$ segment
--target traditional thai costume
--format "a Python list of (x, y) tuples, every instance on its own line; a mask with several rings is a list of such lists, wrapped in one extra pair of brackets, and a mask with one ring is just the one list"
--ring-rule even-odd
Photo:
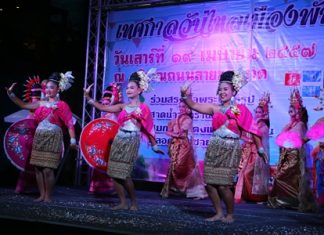
[(313, 191), (318, 202), (319, 206), (323, 207), (324, 205), (324, 149), (319, 147), (321, 145), (317, 145), (312, 152), (313, 162)]
[[(93, 167), (92, 171), (90, 184), (89, 188), (89, 192), (94, 193), (112, 192), (114, 189), (112, 178), (108, 176), (106, 170), (104, 172), (99, 170)], [(105, 90), (102, 97), (100, 101), (100, 103), (104, 105), (109, 106), (122, 102), (122, 97), (121, 88), (118, 84), (114, 83), (111, 83)], [(118, 121), (118, 115), (117, 113), (105, 112), (101, 112), (101, 117), (108, 119), (117, 123)]]
[[(268, 205), (273, 208), (281, 207), (297, 209), (301, 211), (316, 211), (317, 207), (311, 190), (309, 181), (306, 170), (306, 151), (303, 142), (307, 129), (303, 121), (295, 121), (288, 124), (278, 136), (276, 142), (280, 147), (280, 156), (276, 174), (274, 177), (274, 184), (269, 196)], [(297, 110), (302, 109), (302, 101), (297, 89), (291, 93), (291, 105)]]
[(241, 149), (240, 142), (241, 132), (244, 131), (259, 135), (257, 128), (253, 121), (252, 115), (248, 109), (243, 105), (239, 104), (235, 106), (222, 107), (221, 111), (213, 114), (212, 121), (212, 126), (214, 131), (208, 145), (205, 156), (204, 169), (204, 176), (206, 184), (217, 185), (233, 185), (236, 177), (241, 156)]
[[(247, 201), (259, 202), (266, 201), (268, 197), (268, 183), (270, 174), (269, 159), (260, 158), (258, 152), (256, 144), (251, 133), (243, 132), (242, 137), (244, 141), (242, 145), (242, 156), (241, 161), (239, 167), (239, 172), (238, 181), (236, 185), (234, 198), (237, 203), (241, 201), (241, 197), (242, 198)], [(266, 155), (269, 157), (269, 128), (266, 123), (269, 119), (269, 114), (270, 94), (266, 92), (259, 100), (258, 108), (262, 110), (262, 117), (260, 117), (256, 120), (257, 126), (260, 132), (261, 136), (262, 146)]]
[[(244, 135), (241, 136), (244, 141), (242, 145), (242, 156), (239, 168), (238, 182), (237, 182), (235, 190), (235, 202), (240, 202), (242, 198), (247, 201), (260, 202), (267, 201), (268, 195), (268, 183), (270, 172), (268, 160), (261, 158), (258, 153), (256, 145), (250, 133), (244, 132)], [(263, 122), (256, 122), (262, 138), (262, 145), (267, 156), (269, 156), (269, 129), (267, 125)]]
[[(311, 156), (312, 154), (313, 162), (313, 191), (317, 200), (318, 204), (323, 207), (324, 205), (324, 152), (323, 148), (320, 148), (320, 144), (318, 144), (313, 150)], [(322, 117), (310, 128), (306, 135), (306, 137), (312, 140), (319, 142), (324, 142), (324, 117)]]
[(140, 134), (141, 132), (147, 136), (151, 136), (154, 137), (154, 130), (153, 119), (149, 108), (146, 104), (142, 103), (138, 106), (128, 106), (127, 104), (118, 116), (118, 122), (120, 127), (116, 136), (112, 144), (108, 164), (108, 175), (113, 178), (124, 179), (130, 177), (134, 167), (135, 162), (137, 158), (140, 144)]
[(316, 122), (308, 131), (306, 135), (306, 137), (312, 140), (320, 142), (324, 142), (324, 117), (323, 117), (316, 121)]
[[(23, 193), (31, 189), (36, 187), (36, 181), (33, 167), (30, 164), (30, 155), (28, 159), (27, 158), (28, 164), (25, 166), (29, 169), (25, 169), (25, 171), (20, 171), (15, 190), (16, 193)], [(34, 112), (30, 111), (31, 112), (27, 115), (26, 119), (34, 119)]]
[(68, 105), (64, 101), (60, 101), (52, 102), (40, 101), (40, 107), (36, 109), (35, 114), (35, 118), (38, 123), (33, 142), (30, 164), (36, 166), (56, 169), (59, 165), (61, 156), (63, 139), (62, 127), (65, 126), (70, 129), (74, 129), (72, 117), (72, 113)]
[(187, 195), (187, 197), (203, 198), (208, 196), (204, 188), (204, 184), (197, 165), (193, 146), (192, 139), (189, 139), (189, 135), (192, 131), (192, 118), (187, 115), (180, 115), (174, 120), (169, 123), (169, 131), (177, 133), (185, 132), (187, 134), (176, 137), (171, 137), (168, 148), (169, 150), (170, 162), (168, 171), (163, 188), (161, 192), (161, 197), (169, 197), (170, 190), (176, 192), (182, 193)]
[[(20, 172), (18, 180), (16, 185), (15, 192), (20, 193), (26, 192), (29, 188), (31, 189), (35, 187), (36, 185), (36, 180), (33, 167), (30, 164), (30, 154), (27, 159), (28, 163), (26, 164), (26, 168), (25, 170)], [(40, 100), (43, 94), (42, 86), (40, 81), (40, 77), (38, 76), (34, 76), (33, 78), (29, 78), (26, 82), (25, 86), (26, 88), (24, 92), (24, 101), (26, 101), (31, 103)], [(35, 119), (34, 112), (34, 110), (30, 110), (29, 114), (26, 117), (26, 119)], [(26, 140), (26, 146), (28, 142), (33, 140)], [(31, 149), (29, 149), (29, 154), (31, 151)]]
[[(112, 179), (107, 174), (107, 172), (103, 172), (93, 168), (92, 174), (91, 175), (91, 179), (89, 188), (89, 192), (93, 193), (97, 193), (112, 192), (114, 189), (114, 187)], [(102, 117), (106, 118), (113, 121), (117, 122), (117, 115), (114, 113), (110, 113), (106, 112), (108, 113), (102, 113)]]

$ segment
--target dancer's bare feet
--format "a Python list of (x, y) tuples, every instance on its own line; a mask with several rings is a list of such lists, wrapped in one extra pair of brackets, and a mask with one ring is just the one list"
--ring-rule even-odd
[(120, 203), (122, 204), (119, 204), (111, 208), (113, 210), (127, 210), (128, 209), (128, 205), (126, 204)]
[(45, 199), (41, 196), (37, 198), (33, 201), (36, 202), (40, 202), (44, 200)]
[(162, 193), (159, 195), (163, 198), (168, 198), (169, 194), (168, 196), (168, 193)]
[(205, 219), (205, 221), (213, 222), (214, 221), (220, 221), (224, 219), (224, 215), (221, 213), (219, 213), (217, 214), (212, 217)]
[(47, 202), (48, 202), (48, 203), (53, 201), (49, 198), (46, 198), (42, 201)]
[(132, 211), (137, 211), (138, 209), (137, 205), (136, 204), (132, 204), (129, 209)]
[(225, 217), (223, 217), (221, 221), (224, 223), (230, 224), (234, 222), (235, 220), (234, 219), (234, 215), (230, 214), (229, 214)]
[(128, 209), (132, 211), (137, 211), (138, 209), (139, 208), (135, 205), (132, 206)]
[(197, 197), (194, 197), (193, 200), (201, 200), (206, 198), (208, 196), (201, 196)]

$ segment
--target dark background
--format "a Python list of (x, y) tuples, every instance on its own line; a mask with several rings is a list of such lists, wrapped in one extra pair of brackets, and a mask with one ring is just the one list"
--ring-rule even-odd
[[(19, 172), (7, 159), (4, 153), (3, 146), (3, 137), (7, 128), (12, 124), (4, 122), (4, 117), (21, 109), (10, 101), (5, 91), (5, 87), (9, 87), (13, 82), (17, 82), (14, 92), (20, 98), (23, 94), (23, 85), (28, 78), (38, 74), (43, 79), (47, 78), (52, 72), (61, 72), (72, 71), (75, 78), (75, 83), (70, 89), (61, 94), (61, 99), (67, 101), (70, 106), (73, 113), (81, 118), (82, 110), (82, 89), (84, 80), (85, 68), (87, 31), (88, 19), (88, 0), (0, 0), (0, 7), (0, 105), (1, 109), (0, 114), (0, 139), (1, 143), (0, 160), (0, 186), (14, 186), (16, 182)], [(72, 180), (74, 172), (70, 171), (70, 175), (66, 176), (62, 183), (72, 183)]]

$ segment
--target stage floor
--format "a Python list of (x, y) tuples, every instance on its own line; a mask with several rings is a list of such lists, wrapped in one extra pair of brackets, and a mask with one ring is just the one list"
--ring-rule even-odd
[(302, 213), (293, 210), (277, 209), (270, 209), (262, 204), (243, 203), (235, 205), (235, 223), (229, 225), (218, 222), (207, 222), (203, 220), (215, 214), (208, 199), (198, 200), (187, 199), (183, 197), (173, 197), (166, 199), (160, 198), (158, 191), (137, 191), (139, 210), (135, 212), (127, 210), (119, 211), (114, 211), (109, 208), (117, 203), (117, 197), (113, 195), (103, 195), (97, 196), (88, 194), (86, 190), (67, 187), (57, 186), (51, 203), (37, 203), (33, 201), (35, 194), (24, 194), (16, 195), (13, 188), (0, 188), (0, 215), (1, 229), (7, 228), (11, 231), (42, 232), (57, 234), (59, 232), (75, 232), (79, 234), (99, 234), (103, 233), (114, 234), (201, 234), (205, 235), (212, 234), (324, 234), (324, 211), (318, 214)]

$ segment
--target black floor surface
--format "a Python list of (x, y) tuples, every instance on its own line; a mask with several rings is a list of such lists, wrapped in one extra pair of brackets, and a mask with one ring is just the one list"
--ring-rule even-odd
[(67, 187), (56, 187), (52, 203), (37, 203), (32, 200), (38, 195), (32, 194), (15, 194), (13, 188), (0, 188), (0, 220), (1, 230), (8, 229), (14, 233), (19, 231), (30, 232), (34, 234), (54, 234), (58, 235), (62, 232), (81, 234), (172, 234), (180, 235), (185, 234), (286, 234), (324, 234), (324, 211), (322, 210), (319, 214), (301, 213), (297, 211), (284, 209), (270, 209), (262, 204), (243, 203), (235, 205), (235, 222), (229, 225), (219, 222), (208, 222), (204, 220), (214, 214), (209, 199), (197, 200), (188, 199), (183, 197), (173, 197), (166, 199), (160, 198), (158, 191), (137, 191), (139, 210), (135, 212), (127, 210), (119, 211), (114, 211), (110, 208), (118, 202), (117, 196), (108, 194), (97, 196), (88, 194), (87, 190)]

